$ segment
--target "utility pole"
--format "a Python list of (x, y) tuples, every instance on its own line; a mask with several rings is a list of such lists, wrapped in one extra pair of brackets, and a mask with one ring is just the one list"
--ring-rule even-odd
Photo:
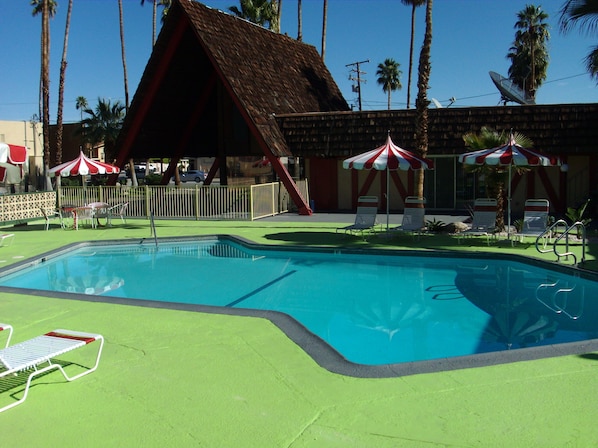
[(358, 99), (359, 111), (363, 110), (362, 109), (361, 84), (367, 81), (363, 79), (361, 75), (363, 75), (367, 73), (360, 70), (360, 64), (369, 63), (369, 59), (367, 60), (351, 63), (346, 65), (346, 67), (353, 67), (350, 71), (349, 80), (356, 81), (358, 84), (353, 86), (353, 91), (358, 93)]

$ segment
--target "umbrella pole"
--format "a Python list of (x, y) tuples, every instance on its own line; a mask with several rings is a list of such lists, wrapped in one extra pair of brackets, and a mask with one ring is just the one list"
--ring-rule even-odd
[(507, 235), (507, 239), (510, 240), (511, 215), (511, 186), (512, 168), (512, 164), (509, 164), (508, 188), (508, 216)]
[(388, 233), (389, 227), (388, 223), (390, 216), (390, 172), (388, 169), (388, 163), (386, 163), (386, 230)]

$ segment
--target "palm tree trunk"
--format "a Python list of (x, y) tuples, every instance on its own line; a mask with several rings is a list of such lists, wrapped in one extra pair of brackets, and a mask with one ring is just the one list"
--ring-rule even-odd
[(128, 113), (129, 102), (128, 81), (127, 70), (125, 49), (124, 32), (124, 20), (122, 0), (118, 0), (119, 12), (120, 35), (121, 47), (121, 55), (122, 59), (124, 80), (125, 98), (125, 108)]
[(276, 24), (276, 32), (279, 33), (281, 32), (281, 24), (282, 6), (283, 0), (278, 0), (277, 3), (277, 7), (275, 19), (277, 23)]
[(297, 39), (298, 41), (302, 41), (302, 0), (298, 0), (298, 35)]
[[(429, 87), (429, 81), (431, 69), (430, 57), (431, 53), (432, 35), (432, 8), (433, 0), (427, 0), (426, 9), (426, 25), (424, 41), (420, 55), (418, 71), (418, 93), (416, 101), (416, 139), (417, 151), (422, 157), (426, 157), (428, 149), (428, 110), (429, 102), (427, 98), (427, 91)], [(418, 170), (415, 174), (415, 193), (419, 198), (424, 198), (424, 170)]]
[(152, 23), (152, 48), (156, 41), (156, 37), (157, 17), (157, 4), (158, 0), (153, 0)]
[(64, 94), (65, 77), (67, 65), (67, 54), (70, 25), (71, 16), (72, 12), (73, 0), (69, 0), (66, 20), (65, 31), (63, 46), (63, 50), (61, 62), (59, 84), (59, 93), (58, 100), (57, 121), (56, 149), (55, 160), (57, 165), (62, 163), (62, 152), (63, 130), (63, 116)]
[(52, 190), (51, 181), (49, 175), (49, 171), (50, 149), (49, 144), (50, 140), (49, 135), (49, 86), (50, 80), (49, 76), (50, 48), (50, 36), (49, 21), (50, 11), (49, 0), (43, 0), (42, 11), (42, 100), (42, 117), (44, 158), (44, 175), (46, 179), (46, 190)]
[(328, 0), (324, 0), (323, 5), (323, 17), (322, 38), (321, 55), (323, 62), (325, 58), (326, 36), (327, 18)]
[(407, 97), (407, 109), (411, 108), (410, 107), (411, 95), (410, 91), (412, 80), (413, 58), (414, 47), (415, 25), (416, 11), (416, 7), (415, 2), (412, 6), (411, 21), (411, 27), (410, 50), (409, 61), (408, 74)]

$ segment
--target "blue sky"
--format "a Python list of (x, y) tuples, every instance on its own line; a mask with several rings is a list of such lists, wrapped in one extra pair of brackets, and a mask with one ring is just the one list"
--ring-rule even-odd
[[(563, 36), (558, 27), (558, 12), (565, 0), (524, 1), (520, 0), (434, 0), (433, 17), (432, 70), (428, 99), (435, 98), (446, 108), (451, 97), (457, 98), (451, 107), (494, 106), (500, 103), (500, 96), (487, 73), (492, 70), (506, 76), (509, 65), (506, 55), (514, 39), (516, 14), (528, 4), (540, 5), (549, 15), (551, 38), (549, 43), (550, 63), (547, 82), (537, 92), (537, 104), (598, 102), (598, 87), (586, 72), (583, 59), (593, 45), (598, 45), (598, 36), (589, 37), (575, 30)], [(410, 28), (410, 9), (397, 0), (329, 0), (325, 62), (349, 104), (357, 105), (357, 98), (352, 91), (349, 63), (370, 60), (361, 66), (365, 82), (362, 86), (362, 106), (364, 110), (387, 109), (386, 95), (376, 81), (376, 66), (387, 58), (393, 58), (401, 64), (403, 89), (392, 94), (392, 108), (406, 108)], [(93, 107), (99, 98), (124, 101), (124, 93), (118, 20), (117, 0), (75, 0), (71, 22), (65, 100), (64, 121), (80, 121), (80, 112), (75, 109), (75, 98), (83, 95)], [(0, 120), (28, 120), (38, 112), (38, 92), (40, 64), (40, 17), (32, 17), (29, 0), (3, 0), (0, 18), (0, 57), (4, 64), (0, 72)], [(152, 13), (151, 0), (142, 7), (139, 0), (123, 0), (129, 91), (132, 99), (151, 52)], [(59, 70), (68, 0), (58, 0), (58, 15), (51, 22), (51, 122), (55, 123)], [(303, 0), (303, 42), (314, 45), (320, 52), (322, 25), (322, 0)], [(297, 0), (283, 0), (282, 32), (297, 37)], [(423, 39), (425, 9), (417, 8), (415, 59), (411, 94), (412, 102), (416, 95), (417, 60)], [(239, 3), (235, 0), (205, 0), (204, 4), (222, 10)]]

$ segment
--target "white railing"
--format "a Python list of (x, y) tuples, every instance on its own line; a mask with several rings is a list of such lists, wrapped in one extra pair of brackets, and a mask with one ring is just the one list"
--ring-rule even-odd
[[(155, 218), (182, 218), (201, 220), (217, 219), (244, 220), (252, 220), (289, 211), (292, 204), (288, 192), (281, 182), (243, 186), (211, 186), (195, 185), (191, 187), (161, 186), (146, 185), (137, 187), (127, 186), (94, 186), (82, 187), (62, 186), (58, 188), (57, 206), (81, 206), (94, 202), (105, 202), (112, 205), (128, 202), (126, 217), (149, 217), (152, 212)], [(299, 189), (309, 203), (306, 180), (296, 182)]]

